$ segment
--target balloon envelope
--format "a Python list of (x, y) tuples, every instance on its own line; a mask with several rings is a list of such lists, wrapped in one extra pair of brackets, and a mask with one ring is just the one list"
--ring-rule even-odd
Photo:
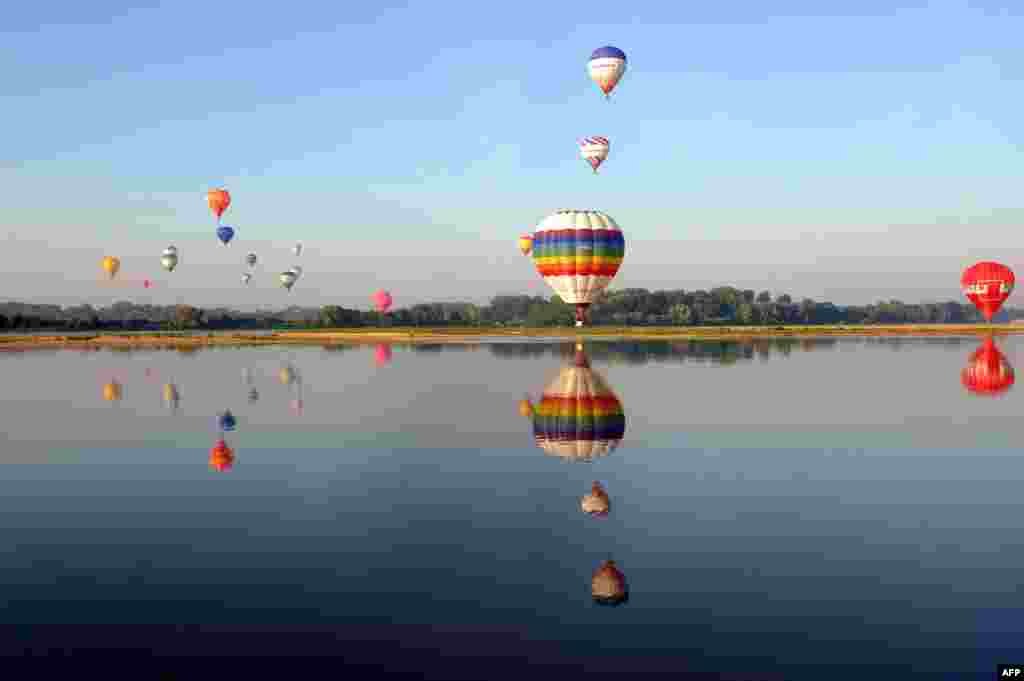
[(625, 430), (625, 416), (621, 402), (601, 375), (590, 368), (586, 356), (581, 349), (577, 349), (573, 365), (563, 368), (543, 392), (540, 402), (534, 407), (533, 430), (536, 444), (548, 454), (576, 461), (589, 461), (597, 457), (606, 456), (615, 450), (623, 439)]
[(167, 250), (166, 248), (161, 256), (161, 264), (163, 268), (169, 272), (172, 272), (177, 266), (179, 259), (177, 254), (177, 250), (170, 246)]
[(222, 414), (220, 416), (218, 420), (219, 429), (228, 432), (235, 430), (237, 423), (235, 418), (229, 409)]
[(593, 52), (588, 63), (588, 72), (591, 78), (600, 88), (607, 97), (616, 86), (625, 72), (627, 65), (626, 54), (621, 50), (612, 46), (605, 46), (597, 49)]
[(233, 238), (235, 232), (232, 227), (226, 225), (222, 225), (217, 228), (216, 233), (218, 239), (226, 246)]
[(607, 159), (610, 146), (608, 139), (604, 137), (596, 136), (580, 139), (579, 144), (581, 157), (590, 164), (595, 174), (603, 162)]
[(230, 469), (233, 465), (235, 457), (233, 449), (227, 445), (224, 439), (219, 439), (210, 451), (209, 464), (212, 469), (219, 471), (225, 471)]
[(618, 569), (614, 561), (608, 560), (602, 563), (594, 573), (592, 577), (592, 596), (595, 602), (605, 605), (618, 605), (628, 600), (628, 588), (624, 574)]
[(545, 218), (537, 227), (533, 237), (532, 252), (536, 269), (563, 302), (577, 306), (576, 320), (579, 326), (584, 320), (586, 309), (615, 276), (624, 258), (625, 244), (623, 232), (610, 216), (597, 211), (561, 210)]
[(961, 278), (961, 285), (963, 293), (978, 309), (989, 322), (1012, 292), (1015, 285), (1015, 277), (1013, 271), (1008, 267), (999, 263), (990, 261), (983, 261), (965, 269)]
[(231, 198), (229, 192), (224, 189), (217, 189), (207, 192), (207, 198), (208, 204), (215, 217), (219, 220), (231, 203)]
[(297, 275), (293, 272), (289, 270), (289, 271), (282, 272), (279, 276), (279, 280), (281, 284), (285, 288), (290, 291), (297, 279)]
[(120, 261), (118, 258), (111, 256), (105, 256), (101, 262), (101, 267), (110, 279), (114, 278), (118, 272), (120, 267)]
[(247, 265), (251, 268), (255, 266), (257, 262), (257, 255), (254, 253), (249, 253), (246, 257), (246, 261)]
[(519, 249), (523, 255), (529, 255), (532, 249), (532, 243), (533, 239), (532, 234), (522, 234), (518, 240), (518, 245)]
[(968, 365), (961, 371), (961, 382), (966, 389), (975, 394), (993, 396), (1002, 394), (1012, 387), (1015, 381), (1015, 374), (1013, 368), (991, 338), (986, 338), (982, 343), (969, 357)]
[(242, 283), (246, 285), (250, 282), (252, 275), (248, 273), (243, 273), (242, 276)]
[(391, 294), (384, 290), (378, 290), (373, 296), (373, 300), (377, 310), (382, 313), (386, 313), (391, 307), (393, 300)]
[(303, 246), (301, 242), (298, 242), (293, 248), (293, 252), (295, 256), (299, 256), (302, 252)]

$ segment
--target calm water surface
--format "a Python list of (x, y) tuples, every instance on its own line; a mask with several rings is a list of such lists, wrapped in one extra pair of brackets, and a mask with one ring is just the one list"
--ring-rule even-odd
[[(1020, 449), (1024, 400), (1011, 385), (998, 396), (974, 395), (963, 381), (1004, 389), (1024, 343), (1010, 336), (972, 361), (979, 339), (765, 341), (757, 343), (588, 343), (582, 356), (566, 343), (134, 351), (0, 353), (0, 648), (4, 655), (233, 656), (337, 656), (370, 672), (415, 672), (415, 678), (460, 679), (521, 678), (526, 665), (574, 679), (580, 672), (734, 679), (992, 678), (996, 662), (1024, 661), (1024, 457)], [(610, 558), (627, 577), (628, 602), (602, 607), (591, 598), (591, 575)], [(597, 479), (612, 499), (608, 518), (585, 516), (579, 501)], [(626, 424), (597, 415), (602, 443), (587, 440), (596, 397), (621, 406)], [(219, 413), (229, 408), (238, 423), (218, 455)], [(543, 416), (558, 397), (573, 413), (560, 419)]]

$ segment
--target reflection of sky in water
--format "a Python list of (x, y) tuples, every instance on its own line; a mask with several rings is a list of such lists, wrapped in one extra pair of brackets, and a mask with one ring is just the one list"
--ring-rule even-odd
[[(1024, 561), (1021, 521), (1020, 392), (1012, 389), (999, 399), (972, 396), (959, 376), (978, 340), (792, 344), (788, 356), (779, 348), (703, 345), (681, 343), (588, 345), (592, 366), (616, 393), (626, 413), (625, 439), (613, 454), (586, 465), (546, 457), (534, 444), (529, 420), (517, 413), (524, 392), (534, 401), (571, 358), (571, 344), (412, 349), (396, 343), (386, 369), (377, 365), (375, 346), (328, 350), (317, 348), (214, 349), (197, 352), (44, 352), (0, 355), (6, 381), (0, 387), (0, 624), (141, 625), (116, 634), (168, 652), (159, 626), (184, 623), (344, 632), (343, 640), (386, 639), (465, 653), (466, 636), (488, 654), (527, 655), (544, 662), (560, 655), (614, 670), (670, 668), (777, 674), (775, 678), (821, 678), (814, 665), (843, 662), (828, 678), (898, 673), (913, 663), (921, 673), (992, 671), (995, 660), (1013, 660), (1024, 597), (1017, 588)], [(590, 576), (611, 557), (629, 581), (629, 602), (617, 609), (596, 608), (590, 601)], [(238, 428), (224, 437), (237, 456), (230, 472), (209, 470), (219, 414), (230, 408)], [(337, 641), (310, 636), (302, 644), (286, 636), (260, 644), (270, 650), (337, 654)], [(614, 500), (608, 519), (587, 518), (578, 503), (598, 479)], [(34, 630), (36, 645), (93, 645), (83, 628)], [(30, 629), (0, 629), (6, 647), (27, 645)], [(1009, 337), (998, 344), (1014, 366), (1024, 342)], [(104, 401), (103, 386), (114, 379), (123, 387), (120, 401)], [(181, 395), (176, 413), (163, 400), (167, 382)], [(290, 365), (302, 381), (281, 382), (281, 368)], [(201, 648), (201, 639), (179, 637), (174, 645)], [(364, 654), (386, 644), (363, 643)]]

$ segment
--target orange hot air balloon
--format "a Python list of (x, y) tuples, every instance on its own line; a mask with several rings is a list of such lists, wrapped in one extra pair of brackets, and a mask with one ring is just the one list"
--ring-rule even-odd
[(214, 446), (210, 451), (209, 464), (212, 469), (223, 472), (229, 470), (233, 467), (235, 457), (233, 449), (229, 447), (224, 439), (218, 439)]
[(592, 596), (595, 602), (604, 605), (618, 605), (628, 600), (628, 590), (624, 574), (617, 568), (614, 560), (608, 560), (603, 562), (594, 573), (592, 579)]
[(1008, 267), (999, 263), (990, 261), (983, 261), (965, 269), (961, 278), (961, 287), (964, 294), (978, 309), (989, 323), (1012, 292), (1015, 285), (1015, 277), (1013, 271)]
[(529, 398), (524, 397), (523, 399), (519, 401), (518, 406), (519, 415), (524, 418), (528, 418), (532, 416), (534, 412), (534, 408), (532, 403)]
[(971, 355), (967, 366), (961, 371), (961, 382), (967, 390), (976, 395), (996, 396), (1006, 392), (1015, 382), (1014, 370), (992, 339), (988, 337), (982, 343)]
[(610, 500), (606, 492), (598, 481), (593, 481), (590, 493), (582, 497), (580, 501), (582, 511), (587, 514), (596, 517), (607, 517), (610, 510)]
[(109, 402), (118, 401), (122, 399), (123, 392), (122, 387), (116, 380), (113, 380), (103, 386), (103, 399)]
[(211, 210), (219, 221), (223, 214), (228, 208), (231, 202), (230, 193), (225, 189), (216, 189), (208, 192), (207, 197), (208, 204)]
[(119, 271), (120, 266), (120, 262), (118, 258), (111, 256), (105, 256), (101, 262), (101, 266), (104, 272), (107, 274), (108, 278), (113, 279)]
[(527, 233), (520, 236), (518, 240), (518, 245), (519, 249), (524, 256), (529, 255), (532, 250), (533, 238), (532, 234)]

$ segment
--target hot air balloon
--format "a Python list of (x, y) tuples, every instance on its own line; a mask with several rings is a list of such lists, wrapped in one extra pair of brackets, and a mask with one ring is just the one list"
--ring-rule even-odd
[(302, 267), (296, 265), (289, 269), (296, 275), (296, 278), (301, 278), (303, 271)]
[(112, 380), (103, 386), (103, 399), (109, 402), (120, 401), (123, 395), (122, 385), (115, 380)]
[(374, 303), (378, 312), (385, 313), (390, 309), (393, 301), (391, 294), (384, 290), (378, 290), (373, 296)]
[(233, 466), (235, 458), (234, 452), (232, 448), (228, 446), (224, 439), (218, 439), (210, 451), (209, 464), (212, 469), (223, 472), (229, 470)]
[(169, 272), (172, 272), (176, 267), (179, 261), (177, 249), (173, 245), (165, 248), (160, 258), (162, 267)]
[(610, 510), (610, 500), (606, 492), (598, 481), (593, 481), (590, 493), (582, 497), (580, 501), (582, 511), (587, 514), (596, 517), (607, 517)]
[(548, 454), (573, 461), (588, 461), (611, 454), (623, 440), (625, 429), (625, 415), (620, 401), (601, 375), (592, 369), (581, 345), (577, 345), (573, 364), (562, 369), (543, 392), (540, 402), (534, 406), (533, 431), (536, 444)]
[(249, 268), (254, 268), (257, 263), (257, 255), (251, 252), (247, 254), (245, 261)]
[(532, 249), (532, 244), (533, 238), (532, 234), (522, 234), (518, 240), (518, 245), (519, 249), (524, 256), (529, 255)]
[(235, 430), (237, 422), (230, 410), (227, 410), (219, 416), (218, 425), (220, 430), (226, 432), (230, 432)]
[(231, 202), (231, 198), (229, 192), (224, 189), (218, 189), (207, 192), (207, 198), (208, 204), (211, 210), (219, 222), (223, 214), (228, 208)]
[(256, 403), (259, 399), (259, 393), (255, 387), (249, 389), (247, 398), (249, 403)]
[(143, 282), (143, 283), (144, 288), (148, 288), (147, 289), (151, 287), (151, 281), (147, 279), (146, 278)]
[(392, 358), (392, 352), (390, 344), (378, 344), (375, 349), (375, 364), (379, 367), (384, 366), (390, 362)]
[(607, 286), (617, 272), (624, 258), (625, 243), (622, 231), (610, 216), (596, 211), (561, 210), (543, 219), (534, 232), (532, 250), (534, 263), (539, 273), (564, 302), (576, 306), (576, 326), (582, 326), (586, 318), (586, 312), (592, 302)]
[(613, 560), (606, 560), (595, 571), (592, 578), (592, 597), (595, 602), (602, 605), (618, 605), (628, 600), (628, 590), (624, 574), (619, 570)]
[(180, 395), (176, 386), (172, 383), (168, 383), (163, 386), (163, 398), (168, 407), (175, 411), (178, 407), (180, 402)]
[(220, 225), (216, 230), (216, 236), (226, 247), (234, 237), (235, 231), (232, 227), (225, 225)]
[(971, 266), (964, 270), (961, 279), (961, 285), (964, 295), (975, 305), (985, 318), (989, 322), (1012, 292), (1015, 284), (1015, 277), (1013, 271), (1006, 266), (999, 263), (988, 261), (983, 261)]
[(242, 282), (243, 284), (248, 285), (251, 279), (252, 275), (249, 273), (243, 273), (241, 277)]
[(518, 402), (518, 409), (519, 415), (524, 418), (529, 418), (533, 416), (534, 408), (532, 402), (528, 397), (525, 397)]
[(593, 52), (588, 63), (588, 70), (590, 77), (600, 88), (608, 99), (610, 94), (626, 71), (627, 61), (625, 53), (621, 50), (612, 46), (605, 46), (597, 49)]
[(283, 287), (290, 291), (298, 278), (296, 274), (293, 271), (289, 270), (281, 273), (279, 276), (279, 281)]
[(120, 268), (120, 261), (118, 258), (111, 256), (105, 256), (101, 262), (101, 267), (111, 281), (116, 276)]
[(607, 138), (598, 136), (582, 138), (579, 143), (581, 157), (591, 166), (594, 173), (596, 174), (600, 166), (607, 158), (609, 151), (609, 142)]
[(971, 355), (967, 366), (961, 371), (961, 382), (966, 389), (975, 394), (993, 396), (1002, 394), (1012, 387), (1015, 381), (1014, 370), (991, 337), (987, 337)]
[(293, 250), (293, 254), (297, 257), (302, 254), (301, 253), (303, 248), (302, 242), (297, 242), (299, 243), (296, 243), (292, 250)]

